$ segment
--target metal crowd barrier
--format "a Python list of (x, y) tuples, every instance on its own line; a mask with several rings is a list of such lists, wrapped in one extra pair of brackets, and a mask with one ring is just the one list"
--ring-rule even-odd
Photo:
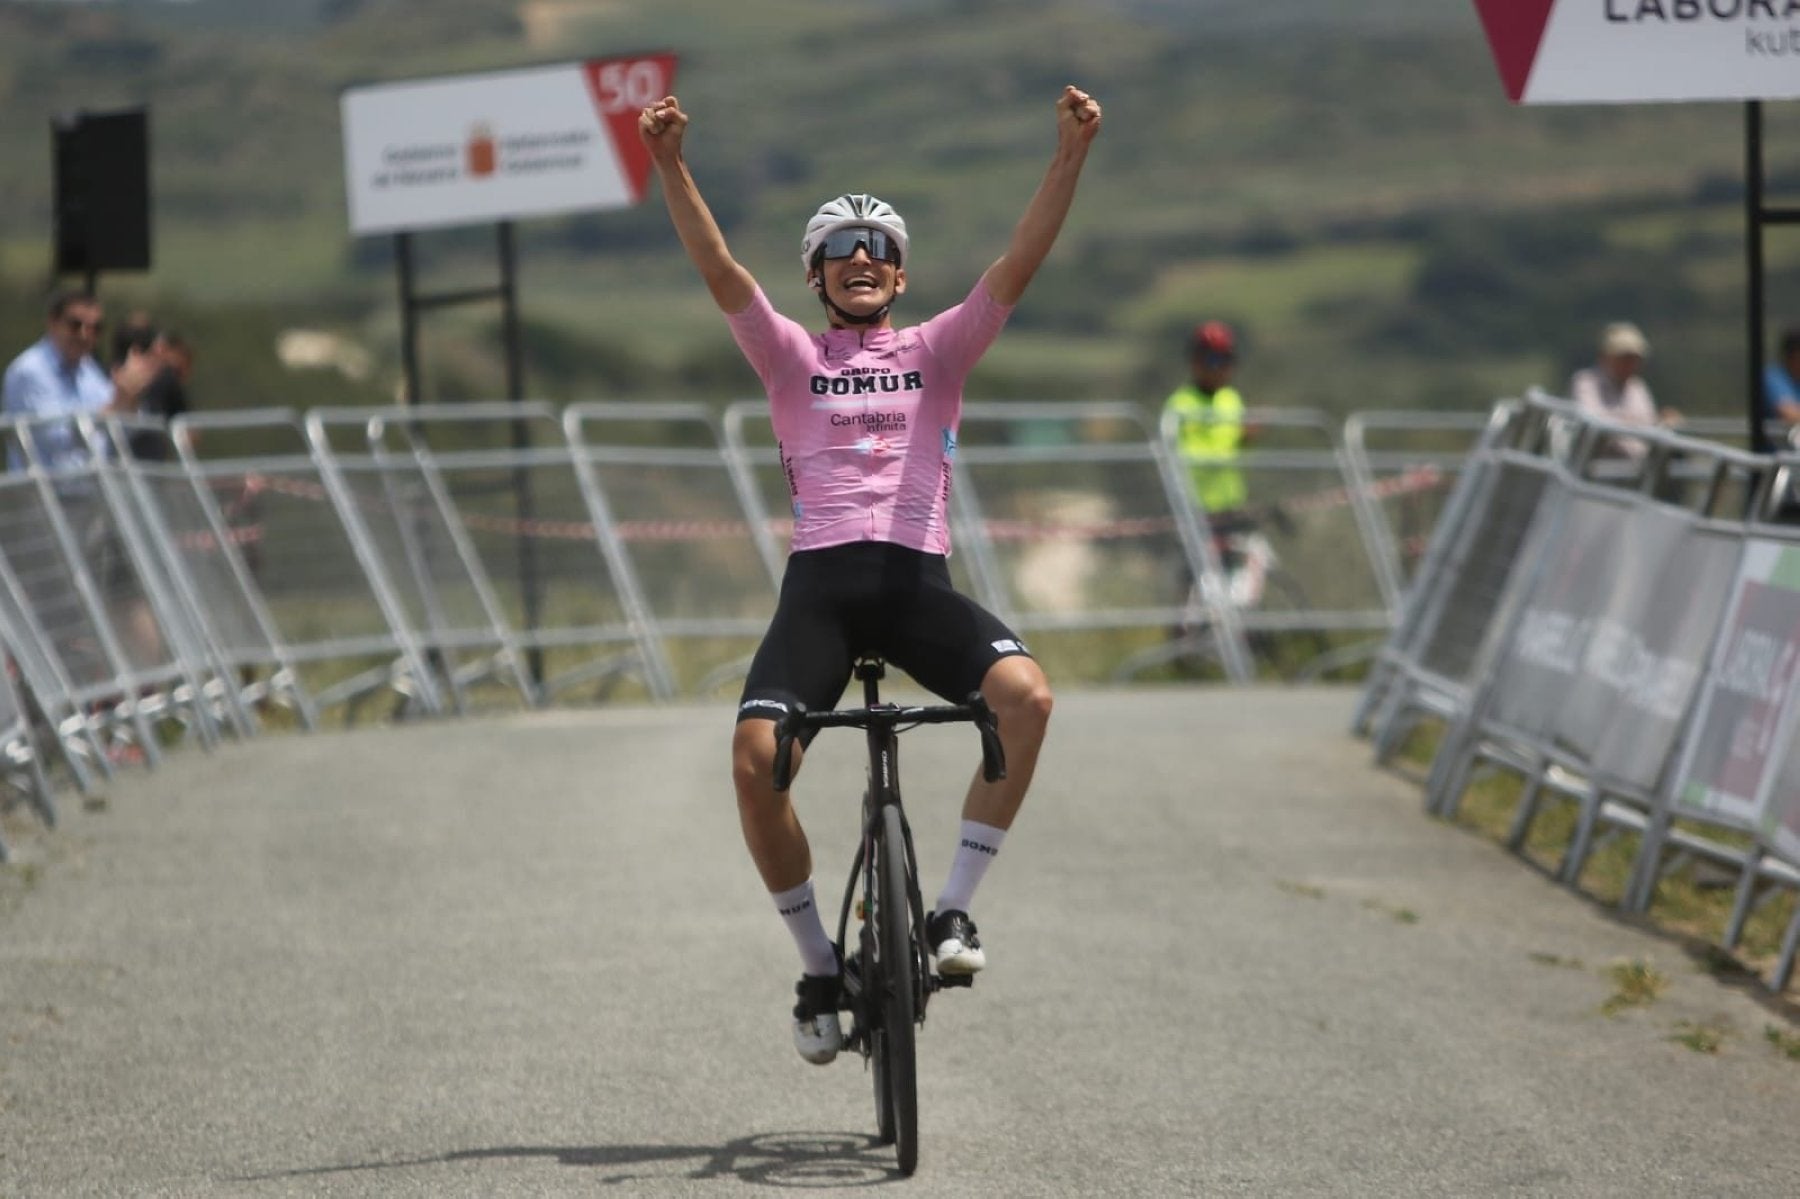
[[(1079, 631), (1151, 631), (1165, 647), (1167, 631), (1189, 620), (1203, 625), (1226, 676), (1242, 683), (1254, 673), (1240, 610), (1227, 599), (1224, 567), (1197, 511), (1185, 498), (1186, 485), (1140, 408), (1131, 405), (1095, 403), (977, 403), (965, 405), (955, 456), (957, 474), (951, 493), (952, 544), (967, 552), (977, 596), (1023, 636)], [(1189, 588), (1201, 579), (1197, 609)]]
[[(1754, 904), (1780, 890), (1800, 888), (1800, 716), (1790, 698), (1800, 674), (1800, 529), (1776, 521), (1779, 467), (1794, 465), (1686, 436), (1589, 420), (1565, 402), (1537, 393), (1496, 408), (1432, 539), (1403, 614), (1366, 685), (1356, 720), (1384, 756), (1422, 715), (1436, 715), (1446, 726), (1426, 783), (1427, 809), (1445, 817), (1456, 812), (1478, 762), (1496, 763), (1524, 779), (1507, 841), (1519, 850), (1547, 799), (1576, 805), (1576, 829), (1557, 872), (1562, 882), (1577, 886), (1602, 831), (1629, 831), (1641, 836), (1622, 907), (1645, 910), (1672, 860), (1707, 859), (1737, 873), (1737, 894), (1723, 943), (1735, 948)], [(1800, 935), (1799, 909), (1785, 932), (1770, 984), (1779, 991), (1790, 981)]]
[(768, 522), (751, 519), (746, 501), (749, 480), (726, 448), (723, 430), (705, 405), (670, 403), (590, 403), (569, 406), (562, 422), (594, 520), (611, 559), (632, 579), (640, 616), (670, 694), (689, 689), (705, 694), (741, 672), (747, 651), (768, 625), (780, 576), (780, 554)]
[(239, 681), (256, 700), (292, 708), (303, 727), (315, 727), (324, 711), (385, 691), (395, 696), (397, 708), (434, 714), (444, 710), (432, 673), (385, 575), (369, 573), (370, 550), (359, 544), (304, 427), (304, 418), (289, 409), (184, 415), (172, 422), (172, 439), (188, 478), (192, 502), (166, 509), (199, 554), (218, 555), (222, 562), (191, 573), (209, 611), (214, 604), (233, 614), (226, 656), (240, 670)]
[[(1318, 413), (1256, 410), (1260, 439), (1240, 459), (1253, 517), (1294, 586), (1242, 603), (1221, 546), (1226, 515), (1201, 511), (1171, 434), (1147, 408), (1118, 404), (968, 404), (962, 421), (951, 510), (954, 579), (1035, 641), (1074, 638), (1124, 676), (1169, 657), (1198, 619), (1225, 678), (1250, 681), (1264, 637), (1385, 632), (1355, 716), (1385, 757), (1418, 721), (1436, 717), (1449, 728), (1430, 783), (1435, 809), (1451, 812), (1476, 761), (1500, 761), (1527, 777), (1518, 836), (1553, 798), (1580, 804), (1579, 835), (1564, 872), (1576, 879), (1596, 836), (1615, 827), (1641, 830), (1644, 847), (1629, 901), (1645, 904), (1670, 854), (1707, 854), (1740, 870), (1740, 916), (1793, 873), (1800, 856), (1800, 705), (1780, 705), (1800, 656), (1766, 652), (1800, 625), (1800, 542), (1770, 515), (1800, 468), (1675, 434), (1599, 425), (1547, 396), (1500, 403), (1485, 419), (1363, 412), (1339, 430)], [(2, 424), (16, 468), (0, 476), (0, 637), (12, 669), (0, 682), (0, 786), (55, 820), (45, 752), (89, 790), (134, 756), (154, 766), (167, 742), (253, 735), (280, 710), (303, 728), (386, 701), (397, 716), (463, 712), (494, 699), (534, 707), (591, 683), (603, 699), (629, 684), (654, 701), (715, 692), (737, 676), (774, 606), (791, 529), (788, 486), (763, 400), (712, 411), (690, 404), (501, 404), (188, 414), (168, 427), (119, 418)], [(1747, 782), (1730, 750), (1745, 738), (1763, 749)], [(1612, 438), (1635, 438), (1645, 452), (1627, 461), (1604, 453)]]
[[(1379, 498), (1434, 486), (1438, 476), (1416, 467), (1376, 483), (1367, 455), (1351, 445), (1336, 422), (1319, 412), (1289, 409), (1250, 409), (1239, 418), (1250, 436), (1233, 460), (1210, 468), (1235, 474), (1244, 484), (1245, 503), (1227, 512), (1206, 512), (1188, 478), (1194, 464), (1183, 461), (1179, 442), (1181, 419), (1165, 411), (1156, 432), (1159, 450), (1175, 483), (1169, 502), (1175, 511), (1191, 510), (1215, 555), (1221, 584), (1201, 583), (1202, 593), (1217, 585), (1253, 656), (1292, 677), (1313, 678), (1365, 660), (1374, 653), (1400, 607), (1402, 586), (1385, 541)], [(1193, 636), (1139, 655), (1114, 675), (1126, 679), (1146, 667), (1174, 660), (1194, 648)]]
[[(482, 422), (507, 418), (524, 423), (551, 418), (533, 405), (495, 413), (492, 406), (471, 406), (466, 409), (424, 408), (402, 413), (389, 409), (314, 410), (306, 419), (307, 436), (328, 491), (350, 535), (350, 541), (374, 587), (397, 609), (390, 622), (403, 631), (409, 668), (424, 673), (432, 695), (458, 712), (465, 710), (467, 689), (478, 681), (496, 679), (514, 688), (528, 705), (536, 705), (538, 692), (512, 624), (454, 501), (450, 479), (469, 451), (456, 444), (433, 452), (426, 440), (433, 428), (447, 421)], [(489, 465), (503, 474), (515, 464), (502, 462)]]
[(23, 465), (0, 480), (0, 606), (12, 631), (15, 662), (79, 786), (89, 791), (123, 759), (157, 764), (165, 735), (194, 736), (210, 747), (219, 735), (210, 664), (200, 650), (196, 616), (174, 592), (152, 530), (126, 494), (115, 461), (121, 452), (110, 433), (85, 420), (55, 417), (7, 420), (0, 428), (7, 440), (9, 460)]
[[(0, 784), (10, 796), (23, 797), (47, 827), (54, 827), (59, 819), (53, 788), (45, 773), (31, 716), (13, 680), (9, 662), (0, 662)], [(0, 616), (0, 653), (11, 659), (15, 634)], [(12, 855), (4, 837), (0, 835), (0, 864), (9, 861)]]
[[(482, 404), (390, 409), (189, 413), (165, 429), (131, 417), (40, 422), (27, 439), (10, 430), (13, 470), (0, 479), (0, 624), (32, 721), (87, 789), (133, 755), (154, 764), (169, 736), (249, 735), (282, 710), (304, 729), (385, 698), (395, 715), (464, 711), (473, 689), (495, 683), (529, 707), (585, 682), (637, 679), (650, 699), (713, 691), (737, 675), (774, 605), (791, 527), (786, 484), (763, 400), (732, 405), (719, 420), (701, 406), (673, 404)], [(1124, 676), (1181, 648), (1172, 630), (1202, 628), (1227, 679), (1254, 677), (1253, 639), (1296, 629), (1369, 629), (1387, 624), (1398, 605), (1398, 576), (1380, 554), (1380, 497), (1420, 487), (1418, 471), (1396, 475), (1313, 413), (1257, 412), (1272, 436), (1241, 465), (1281, 524), (1268, 534), (1282, 561), (1257, 605), (1239, 601), (1209, 514), (1194, 505), (1183, 465), (1147, 410), (1120, 404), (967, 405), (952, 510), (955, 580), (1035, 638), (1078, 634), (1107, 641)], [(28, 745), (0, 707), (1, 745)]]
[(1366, 497), (1371, 514), (1371, 549), (1374, 566), (1383, 581), (1383, 593), (1397, 601), (1414, 575), (1458, 475), (1490, 422), (1485, 414), (1461, 412), (1366, 411), (1351, 414), (1343, 424), (1344, 445), (1357, 492)]

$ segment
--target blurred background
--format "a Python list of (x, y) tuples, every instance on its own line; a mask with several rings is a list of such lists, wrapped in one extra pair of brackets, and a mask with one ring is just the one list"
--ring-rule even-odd
[[(1470, 2), (1289, 0), (1276, 6), (1244, 0), (657, 0), (0, 0), (0, 341), (9, 355), (39, 336), (51, 251), (51, 118), (66, 110), (150, 106), (155, 270), (102, 277), (109, 313), (141, 306), (186, 333), (200, 353), (191, 393), (198, 408), (388, 402), (399, 386), (399, 328), (391, 237), (351, 238), (346, 221), (338, 99), (355, 84), (668, 48), (680, 56), (678, 92), (693, 117), (688, 159), (740, 257), (788, 314), (816, 317), (794, 253), (804, 218), (828, 195), (868, 189), (896, 203), (915, 232), (904, 321), (958, 299), (1002, 245), (1049, 158), (1058, 90), (1074, 81), (1104, 101), (1107, 123), (1057, 251), (970, 386), (970, 398), (1120, 399), (1155, 404), (1184, 377), (1185, 334), (1201, 319), (1226, 319), (1240, 330), (1239, 386), (1251, 405), (1475, 410), (1535, 383), (1559, 391), (1608, 320), (1636, 320), (1655, 347), (1645, 372), (1660, 401), (1693, 415), (1738, 415), (1744, 408), (1743, 115), (1738, 103), (1522, 109), (1508, 105)], [(759, 394), (652, 195), (636, 210), (521, 222), (519, 236), (528, 393), (549, 401), (687, 397), (721, 401)], [(423, 344), (426, 399), (494, 398), (505, 394), (499, 310), (482, 305), (428, 318)], [(484, 286), (494, 278), (492, 231), (482, 227), (419, 237), (424, 287)], [(1800, 118), (1771, 105), (1766, 128), (1771, 203), (1800, 191)], [(1800, 320), (1800, 236), (1773, 232), (1768, 249), (1770, 324)]]

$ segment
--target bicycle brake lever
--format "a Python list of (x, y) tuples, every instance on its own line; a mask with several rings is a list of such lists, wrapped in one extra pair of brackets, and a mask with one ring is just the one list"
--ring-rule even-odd
[(776, 750), (773, 764), (772, 779), (773, 789), (777, 792), (787, 792), (792, 780), (792, 754), (794, 742), (801, 728), (806, 711), (804, 704), (796, 703), (776, 723)]
[(1000, 781), (1006, 777), (1005, 753), (998, 734), (998, 719), (980, 692), (972, 692), (966, 702), (976, 716), (975, 723), (981, 739), (983, 762), (983, 778), (990, 783)]

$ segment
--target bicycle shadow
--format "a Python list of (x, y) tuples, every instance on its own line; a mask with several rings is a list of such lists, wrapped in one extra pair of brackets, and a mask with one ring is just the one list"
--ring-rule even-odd
[[(563, 1166), (621, 1172), (604, 1175), (598, 1181), (606, 1186), (679, 1177), (690, 1180), (729, 1178), (758, 1185), (801, 1189), (875, 1185), (904, 1179), (892, 1160), (892, 1150), (867, 1134), (806, 1132), (757, 1134), (718, 1145), (513, 1146), (458, 1150), (431, 1157), (304, 1168), (253, 1176), (237, 1181), (264, 1181), (500, 1159), (552, 1158)], [(693, 1162), (691, 1169), (679, 1173), (632, 1168), (680, 1165)]]

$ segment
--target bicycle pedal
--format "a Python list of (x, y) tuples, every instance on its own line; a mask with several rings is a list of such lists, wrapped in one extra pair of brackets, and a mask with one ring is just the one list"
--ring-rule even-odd
[(955, 987), (966, 988), (972, 987), (974, 979), (973, 974), (947, 975), (939, 974), (934, 976), (938, 988), (951, 988)]

